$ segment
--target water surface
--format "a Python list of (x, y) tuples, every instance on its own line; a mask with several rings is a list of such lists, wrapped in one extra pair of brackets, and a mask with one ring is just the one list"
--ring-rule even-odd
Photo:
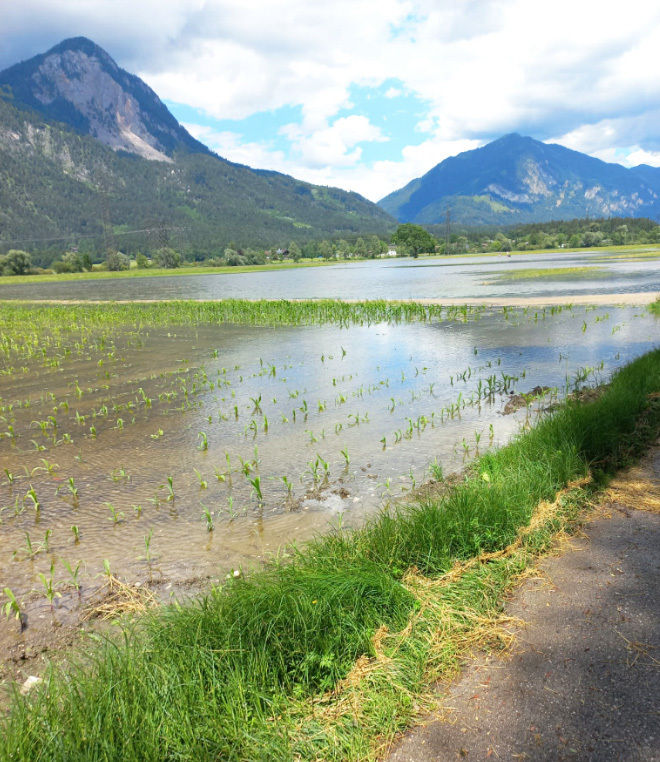
[[(512, 254), (499, 256), (377, 260), (339, 264), (329, 267), (231, 273), (52, 282), (0, 286), (0, 299), (87, 299), (91, 300), (166, 299), (278, 298), (283, 299), (330, 298), (349, 299), (462, 299), (564, 296), (595, 294), (660, 291), (660, 269), (657, 259), (619, 259), (614, 252), (584, 252), (577, 253), (550, 252), (537, 255)], [(517, 281), (498, 280), (499, 276), (513, 271), (534, 268), (563, 268), (568, 267), (594, 267), (595, 277), (589, 277), (588, 271), (578, 274), (559, 274), (555, 280), (547, 278)], [(606, 277), (600, 277), (600, 271), (605, 271)]]
[[(277, 327), (207, 326), (133, 331), (118, 327), (102, 342), (81, 344), (75, 335), (42, 355), (18, 349), (5, 362), (0, 388), (5, 435), (0, 441), (0, 469), (11, 475), (0, 483), (0, 579), (34, 605), (45, 605), (39, 573), (47, 574), (53, 561), (57, 581), (66, 581), (64, 562), (82, 561), (85, 584), (91, 589), (106, 559), (115, 573), (134, 582), (153, 578), (177, 585), (258, 561), (287, 541), (304, 540), (342, 517), (344, 524), (357, 524), (388, 500), (400, 499), (429, 477), (429, 466), (437, 463), (445, 474), (461, 469), (476, 453), (505, 442), (578, 378), (593, 385), (624, 363), (658, 344), (660, 323), (642, 309), (618, 308), (509, 311), (488, 310), (465, 320), (396, 325)], [(536, 386), (557, 387), (542, 401), (509, 416), (501, 415), (512, 392), (527, 392)], [(77, 605), (77, 596), (63, 585), (60, 606)], [(40, 503), (37, 512), (30, 490)]]

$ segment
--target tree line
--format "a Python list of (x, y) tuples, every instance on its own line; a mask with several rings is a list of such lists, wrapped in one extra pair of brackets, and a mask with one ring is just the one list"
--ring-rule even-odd
[(586, 218), (535, 223), (501, 227), (481, 227), (477, 228), (455, 227), (448, 236), (446, 226), (429, 226), (429, 230), (437, 236), (436, 253), (472, 253), (488, 251), (518, 251), (567, 248), (586, 248), (602, 246), (619, 246), (633, 244), (660, 244), (660, 226), (656, 221), (646, 218), (615, 217), (603, 219)]
[(59, 273), (91, 271), (95, 264), (112, 271), (128, 270), (133, 260), (138, 268), (154, 267), (175, 269), (185, 264), (213, 266), (247, 266), (287, 260), (296, 262), (302, 259), (364, 259), (380, 257), (394, 248), (396, 255), (416, 257), (422, 254), (454, 255), (458, 254), (608, 246), (660, 243), (660, 225), (651, 219), (611, 218), (598, 220), (584, 219), (528, 224), (498, 229), (487, 228), (467, 229), (452, 232), (438, 226), (424, 227), (410, 223), (400, 224), (389, 240), (376, 235), (362, 236), (350, 240), (345, 238), (298, 241), (293, 240), (286, 244), (281, 243), (266, 249), (242, 246), (234, 242), (210, 255), (203, 250), (172, 244), (138, 250), (121, 251), (113, 246), (104, 254), (97, 250), (93, 256), (89, 249), (51, 252), (52, 258), (44, 263), (41, 252), (32, 253), (13, 248), (0, 257), (0, 275), (19, 275), (49, 271)]

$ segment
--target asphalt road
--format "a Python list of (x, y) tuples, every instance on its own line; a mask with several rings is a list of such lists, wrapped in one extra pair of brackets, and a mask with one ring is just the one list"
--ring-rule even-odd
[(468, 664), (460, 680), (447, 690), (441, 719), (430, 718), (427, 724), (412, 731), (396, 745), (387, 762), (438, 762), (442, 760), (611, 760), (660, 761), (660, 521), (659, 504), (660, 450), (656, 449), (636, 472), (651, 488), (650, 510), (640, 511), (639, 488), (617, 495), (617, 502), (606, 505), (585, 528), (586, 537), (574, 538), (569, 549), (540, 563), (543, 578), (526, 582), (507, 605), (507, 613), (525, 621), (511, 654), (507, 658), (483, 657)]

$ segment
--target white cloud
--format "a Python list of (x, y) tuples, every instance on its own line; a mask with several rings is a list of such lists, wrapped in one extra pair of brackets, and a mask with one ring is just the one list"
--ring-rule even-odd
[[(419, 145), (405, 147), (401, 159), (377, 161), (369, 167), (359, 164), (359, 153), (348, 152), (357, 136), (353, 133), (346, 143), (314, 145), (314, 150), (324, 149), (318, 156), (326, 159), (335, 151), (335, 160), (313, 164), (304, 152), (292, 158), (264, 143), (241, 141), (241, 136), (232, 132), (218, 132), (204, 125), (185, 123), (185, 127), (194, 136), (206, 144), (224, 158), (253, 167), (289, 173), (300, 179), (317, 184), (335, 186), (355, 191), (371, 199), (379, 199), (391, 191), (406, 184), (413, 177), (423, 174), (432, 166), (448, 156), (478, 147), (481, 141), (462, 140), (446, 142), (430, 140)], [(362, 125), (362, 135), (379, 134), (368, 125)], [(348, 132), (348, 125), (353, 122), (343, 122), (337, 129), (337, 133)]]
[(217, 131), (205, 125), (185, 123), (184, 127), (195, 137), (206, 145), (219, 155), (233, 162), (256, 168), (280, 171), (286, 171), (287, 159), (282, 151), (274, 150), (266, 144), (253, 141), (245, 142), (240, 134), (229, 131)]
[(625, 164), (628, 166), (635, 166), (641, 164), (645, 164), (660, 168), (660, 151), (647, 151), (637, 146), (625, 157)]
[(576, 150), (590, 154), (605, 161), (621, 163), (626, 166), (634, 166), (641, 163), (646, 163), (655, 166), (660, 165), (660, 133), (656, 131), (656, 125), (660, 124), (660, 108), (654, 108), (641, 113), (603, 120), (590, 124), (586, 124), (556, 137), (552, 141)]
[(314, 169), (326, 167), (342, 167), (353, 166), (360, 160), (362, 152), (360, 143), (376, 141), (386, 141), (379, 128), (370, 123), (367, 117), (360, 115), (352, 115), (336, 119), (332, 124), (309, 131), (306, 125), (288, 124), (279, 131), (291, 141), (293, 154), (307, 167)]
[[(283, 106), (301, 106), (302, 122), (287, 128), (290, 151), (274, 150), (268, 139), (243, 141), (235, 132), (208, 133), (201, 138), (231, 159), (286, 171), (305, 179), (351, 187), (375, 199), (427, 170), (451, 153), (514, 130), (615, 160), (641, 156), (653, 158), (660, 152), (660, 119), (654, 105), (660, 103), (657, 52), (660, 47), (660, 6), (653, 0), (629, 0), (624, 4), (603, 4), (601, 0), (555, 0), (551, 5), (517, 0), (340, 0), (330, 3), (311, 3), (307, 0), (58, 0), (24, 0), (3, 5), (0, 39), (0, 66), (33, 55), (67, 36), (86, 34), (105, 47), (121, 64), (143, 77), (162, 98), (193, 106), (214, 117), (236, 119)], [(424, 134), (424, 143), (393, 150), (388, 159), (365, 166), (365, 144), (392, 137), (377, 128), (368, 110), (337, 119), (339, 109), (351, 109), (350, 85), (376, 86), (395, 80), (384, 95), (415, 94), (427, 106), (425, 115), (411, 115), (410, 144)]]

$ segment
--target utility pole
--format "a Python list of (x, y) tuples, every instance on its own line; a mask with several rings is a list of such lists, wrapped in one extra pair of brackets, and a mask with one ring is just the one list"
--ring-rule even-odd
[(451, 208), (447, 207), (445, 217), (445, 254), (449, 253), (450, 238), (451, 220), (451, 214), (450, 209)]
[(114, 238), (114, 234), (110, 219), (110, 214), (107, 188), (101, 191), (102, 197), (102, 216), (103, 243), (106, 260), (110, 255), (116, 251), (116, 247)]

